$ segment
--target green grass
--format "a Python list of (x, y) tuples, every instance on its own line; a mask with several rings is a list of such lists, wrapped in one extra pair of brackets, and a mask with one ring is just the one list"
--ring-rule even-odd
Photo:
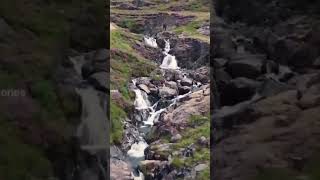
[(206, 122), (200, 126), (194, 128), (190, 128), (183, 132), (182, 135), (183, 138), (177, 143), (173, 146), (176, 148), (181, 148), (186, 147), (191, 144), (195, 142), (197, 142), (198, 139), (203, 136), (207, 138), (211, 137), (210, 136), (210, 122)]
[(200, 40), (207, 42), (209, 41), (209, 37), (206, 36), (201, 34), (197, 31), (201, 26), (204, 21), (200, 20), (202, 21), (193, 21), (185, 25), (177, 27), (177, 28), (173, 30), (175, 33), (179, 34), (183, 34), (191, 38), (199, 39)]
[(272, 179), (273, 180), (297, 180), (302, 179), (298, 177), (303, 177), (304, 180), (319, 180), (320, 178), (320, 159), (318, 155), (311, 157), (306, 163), (302, 171), (296, 171), (291, 169), (279, 168), (266, 168), (259, 172), (257, 176), (253, 179), (256, 180), (268, 180)]
[(197, 174), (197, 179), (200, 180), (209, 180), (210, 178), (210, 168), (209, 168), (205, 169), (205, 170), (200, 172), (198, 176)]
[(110, 107), (110, 111), (111, 117), (110, 115), (111, 121), (111, 125), (110, 129), (111, 129), (110, 139), (110, 143), (113, 144), (120, 144), (123, 136), (123, 122), (122, 122), (126, 116), (126, 113), (118, 106), (112, 101), (111, 100)]
[[(203, 136), (209, 139), (210, 137), (210, 120), (207, 116), (193, 115), (195, 116), (191, 116), (189, 122), (191, 126), (191, 123), (193, 127), (186, 128), (181, 134), (182, 135), (182, 139), (178, 142), (172, 145), (173, 149), (174, 150), (178, 151), (183, 148), (185, 148), (192, 144), (196, 145), (195, 146), (195, 150), (194, 153), (192, 157), (182, 157), (178, 155), (173, 156), (173, 161), (171, 165), (176, 168), (187, 167), (193, 167), (200, 163), (203, 163), (210, 164), (210, 151), (208, 147), (203, 147), (199, 145), (198, 146), (198, 142), (199, 138)], [(199, 179), (204, 179), (208, 177), (209, 176), (207, 170), (203, 172), (201, 172)]]
[(174, 168), (178, 169), (184, 167), (184, 161), (180, 158), (176, 157), (172, 160), (171, 164)]
[[(88, 10), (92, 16), (96, 16), (102, 12), (102, 16), (104, 19), (104, 1), (96, 0), (89, 1), (83, 0), (74, 1), (56, 0), (41, 1), (19, 0), (0, 0), (0, 15), (12, 28), (16, 33), (4, 38), (5, 48), (1, 48), (0, 52), (3, 59), (9, 59), (3, 64), (1, 60), (0, 71), (0, 88), (12, 89), (19, 85), (19, 87), (25, 85), (29, 88), (32, 95), (37, 112), (31, 115), (32, 119), (28, 119), (26, 123), (31, 127), (35, 128), (34, 133), (25, 133), (17, 126), (23, 119), (10, 119), (10, 123), (0, 117), (0, 179), (17, 180), (43, 180), (52, 175), (52, 166), (44, 154), (45, 144), (38, 145), (26, 144), (25, 139), (33, 138), (33, 136), (41, 136), (43, 132), (50, 132), (49, 144), (57, 139), (63, 139), (62, 143), (67, 142), (71, 132), (70, 127), (70, 123), (76, 123), (69, 120), (72, 115), (74, 119), (80, 118), (78, 112), (80, 104), (75, 99), (75, 94), (72, 93), (63, 95), (59, 93), (53, 74), (56, 72), (57, 66), (61, 64), (65, 56), (65, 50), (71, 47), (70, 39), (71, 33), (71, 26), (75, 24), (75, 19)], [(0, 115), (6, 116), (5, 112), (1, 112)], [(59, 151), (60, 145), (55, 147)], [(39, 129), (42, 129), (41, 135)]]
[(136, 25), (136, 20), (128, 18), (123, 18), (120, 23), (119, 26), (121, 26), (121, 27), (129, 29), (131, 32), (140, 33), (144, 32), (143, 31), (143, 27), (142, 27), (137, 24)]
[(52, 175), (52, 165), (41, 150), (34, 146), (23, 143), (20, 138), (20, 130), (11, 125), (8, 121), (3, 118), (0, 118), (0, 147), (1, 151), (0, 156), (0, 179), (20, 180), (41, 179), (46, 179)]
[(134, 96), (128, 89), (128, 83), (132, 78), (137, 77), (149, 76), (152, 71), (156, 68), (155, 64), (141, 56), (135, 49), (134, 51), (133, 45), (143, 38), (138, 35), (128, 32), (126, 32), (122, 29), (116, 29), (111, 32), (111, 38), (110, 47), (112, 48), (111, 55), (111, 89), (118, 89), (126, 100), (132, 101)]
[(111, 31), (110, 47), (114, 49), (118, 49), (122, 51), (128, 52), (132, 52), (133, 50), (131, 46), (130, 47), (130, 42), (128, 42), (128, 37), (126, 37), (124, 33), (122, 31), (116, 30), (115, 30)]

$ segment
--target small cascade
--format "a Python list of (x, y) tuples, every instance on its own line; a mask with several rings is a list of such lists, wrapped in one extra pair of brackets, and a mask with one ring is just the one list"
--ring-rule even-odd
[(143, 109), (148, 109), (150, 106), (150, 102), (149, 102), (147, 94), (143, 91), (139, 89), (135, 89), (134, 91), (136, 96), (134, 103), (136, 109), (140, 110)]
[[(81, 113), (81, 121), (76, 131), (76, 135), (80, 143), (81, 154), (84, 152), (90, 154), (90, 157), (96, 160), (89, 165), (87, 162), (77, 162), (76, 166), (77, 167), (73, 169), (72, 176), (79, 176), (78, 180), (86, 180), (90, 179), (94, 180), (107, 179), (106, 165), (105, 165), (108, 149), (108, 138), (107, 134), (108, 132), (108, 128), (107, 121), (108, 123), (107, 108), (107, 98), (106, 93), (100, 92), (97, 90), (84, 79), (83, 80), (83, 84), (79, 84), (79, 86), (75, 88), (76, 93), (81, 97), (82, 110)], [(85, 63), (85, 57), (84, 55), (70, 58), (70, 62), (71, 61), (76, 72), (78, 77), (82, 78), (82, 68)], [(89, 155), (80, 155), (83, 159), (89, 158)], [(81, 169), (78, 168), (81, 166)]]
[(94, 147), (102, 146), (100, 147), (106, 146), (107, 142), (106, 136), (107, 130), (107, 119), (106, 114), (103, 108), (100, 104), (100, 101), (98, 92), (91, 87), (86, 88), (76, 89), (76, 92), (81, 96), (82, 102), (82, 112), (81, 123), (77, 131), (77, 135), (81, 141), (82, 145), (89, 146), (96, 146)]
[(175, 56), (169, 54), (170, 48), (170, 44), (169, 40), (165, 40), (165, 48), (163, 53), (165, 56), (161, 65), (160, 68), (165, 69), (179, 69), (176, 58)]
[[(135, 121), (140, 134), (136, 141), (132, 144), (130, 148), (127, 152), (128, 160), (132, 167), (132, 178), (135, 180), (144, 180), (144, 175), (137, 169), (141, 161), (145, 160), (145, 149), (150, 145), (144, 140), (145, 135), (149, 132), (156, 122), (158, 122), (161, 114), (171, 107), (177, 104), (180, 100), (189, 95), (191, 91), (183, 95), (176, 96), (176, 97), (170, 100), (166, 107), (163, 107), (163, 104), (159, 103), (162, 99), (154, 103), (150, 103), (148, 95), (144, 90), (139, 89), (138, 84), (138, 79), (133, 79), (130, 87), (135, 93), (135, 97), (134, 104), (135, 108), (134, 115)], [(165, 69), (169, 69), (173, 70), (180, 71), (177, 62), (176, 57), (170, 54), (170, 44), (169, 40), (165, 40), (165, 47), (163, 53), (165, 56), (161, 65), (160, 68)], [(150, 46), (157, 47), (155, 39), (151, 38), (145, 37), (145, 43)], [(165, 75), (165, 71), (163, 71), (163, 75)]]
[(144, 36), (144, 43), (148, 46), (154, 48), (158, 48), (158, 46), (155, 38), (146, 36)]

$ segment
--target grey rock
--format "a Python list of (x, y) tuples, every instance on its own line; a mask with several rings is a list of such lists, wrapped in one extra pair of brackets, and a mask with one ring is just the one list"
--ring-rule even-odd
[(106, 92), (109, 90), (109, 83), (106, 81), (108, 81), (108, 77), (109, 77), (108, 73), (104, 72), (97, 72), (99, 73), (95, 73), (90, 76), (88, 80), (89, 80), (89, 81), (96, 89)]
[(178, 87), (176, 82), (172, 81), (167, 81), (169, 82), (165, 82), (165, 85), (173, 89), (177, 89)]
[(182, 86), (192, 86), (192, 79), (186, 78), (186, 77), (182, 79), (180, 83)]
[(94, 57), (94, 61), (102, 62), (106, 62), (109, 58), (109, 51), (106, 49), (99, 49), (101, 50), (97, 50), (95, 53)]
[(232, 61), (228, 63), (227, 70), (233, 77), (240, 77), (255, 78), (261, 74), (262, 64), (263, 66), (263, 60), (259, 59), (241, 59), (243, 60)]
[(159, 89), (159, 93), (160, 97), (167, 98), (173, 97), (177, 95), (177, 90), (167, 87), (162, 87)]
[(174, 142), (172, 143), (177, 142), (182, 139), (182, 136), (179, 134), (174, 135), (172, 138), (171, 136), (170, 142)]
[(218, 68), (222, 68), (223, 67), (227, 64), (228, 60), (224, 58), (214, 58), (213, 61), (215, 67)]
[(293, 87), (284, 83), (278, 81), (273, 79), (267, 79), (258, 90), (259, 94), (265, 97), (267, 97), (275, 95), (288, 90), (293, 89)]
[(313, 66), (317, 67), (315, 68), (320, 68), (320, 57), (316, 58), (316, 59), (313, 64)]
[(179, 91), (179, 95), (182, 95), (188, 93), (191, 89), (191, 87), (189, 86), (179, 86), (178, 91)]
[(148, 94), (152, 93), (151, 92), (147, 85), (143, 84), (139, 84), (138, 86), (140, 89), (144, 91)]
[(206, 170), (204, 169), (208, 168), (208, 165), (206, 164), (200, 164), (196, 166), (195, 165), (195, 169), (194, 167), (195, 171), (199, 172), (200, 171)]

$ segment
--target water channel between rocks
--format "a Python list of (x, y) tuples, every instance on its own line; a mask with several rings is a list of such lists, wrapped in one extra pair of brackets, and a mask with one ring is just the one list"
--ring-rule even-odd
[[(173, 98), (169, 100), (169, 105), (166, 107), (158, 107), (160, 100), (152, 104), (149, 99), (149, 97), (146, 92), (140, 89), (137, 85), (137, 79), (132, 79), (132, 86), (136, 96), (135, 97), (134, 105), (135, 107), (135, 112), (138, 116), (142, 117), (142, 122), (138, 128), (140, 133), (139, 140), (133, 144), (131, 146), (127, 153), (128, 157), (128, 161), (129, 161), (133, 169), (132, 177), (136, 180), (144, 180), (144, 175), (137, 169), (141, 161), (145, 160), (145, 156), (144, 151), (149, 146), (145, 139), (146, 134), (150, 131), (152, 127), (158, 120), (162, 112), (167, 111), (165, 110), (174, 105), (181, 99), (185, 97), (191, 93), (191, 91), (182, 95), (178, 95)], [(176, 58), (174, 55), (169, 54), (170, 48), (170, 41), (165, 39), (165, 47), (163, 53), (165, 56), (160, 67), (163, 74), (168, 70), (173, 71), (184, 71), (179, 68)], [(144, 37), (145, 44), (150, 47), (154, 48), (158, 48), (155, 38), (151, 37)]]

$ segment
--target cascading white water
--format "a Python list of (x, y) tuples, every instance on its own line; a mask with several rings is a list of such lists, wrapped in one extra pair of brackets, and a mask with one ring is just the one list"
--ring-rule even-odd
[(136, 109), (148, 109), (150, 107), (150, 103), (148, 99), (147, 94), (143, 91), (142, 91), (139, 89), (135, 89), (134, 91), (136, 95), (134, 103)]
[(158, 48), (158, 46), (155, 38), (151, 37), (144, 36), (144, 41), (147, 46), (154, 48)]
[[(137, 87), (137, 80), (133, 78), (132, 82), (134, 91), (136, 95), (134, 103), (136, 111), (137, 109), (139, 113), (145, 115), (146, 112), (148, 116), (144, 116), (143, 122), (139, 128), (141, 135), (139, 141), (131, 145), (130, 150), (127, 152), (128, 158), (133, 168), (136, 169), (141, 161), (143, 161), (145, 157), (144, 152), (148, 145), (144, 139), (143, 135), (150, 131), (155, 122), (157, 122), (162, 112), (166, 111), (170, 107), (177, 103), (181, 99), (187, 96), (190, 92), (186, 94), (178, 96), (173, 99), (168, 107), (157, 110), (157, 108), (159, 101), (155, 103), (151, 106), (151, 104), (148, 99), (148, 95)], [(175, 56), (169, 54), (170, 50), (170, 44), (169, 40), (165, 40), (165, 47), (163, 53), (165, 56), (161, 65), (160, 68), (165, 69), (171, 69), (175, 70), (179, 69), (176, 58)], [(144, 37), (145, 42), (148, 46), (156, 48), (158, 47), (154, 38), (150, 37)], [(134, 180), (144, 180), (144, 175), (140, 172), (133, 171), (132, 176)]]
[(135, 168), (138, 166), (140, 161), (144, 160), (145, 154), (144, 156), (144, 151), (148, 146), (148, 145), (142, 138), (139, 142), (132, 144), (132, 145), (130, 149), (127, 153), (132, 166)]
[(165, 40), (165, 46), (164, 53), (169, 53), (170, 49), (171, 49), (170, 46), (170, 41), (169, 40)]
[(83, 141), (83, 145), (89, 146), (100, 147), (106, 146), (107, 142), (107, 138), (105, 134), (107, 131), (107, 119), (106, 114), (102, 107), (100, 105), (100, 101), (98, 92), (93, 89), (92, 87), (87, 87), (89, 88), (82, 88), (76, 89), (76, 92), (81, 96), (82, 102), (82, 113), (82, 120), (77, 130), (77, 134), (79, 138)]
[(160, 68), (165, 69), (179, 69), (176, 58), (175, 56), (169, 54), (170, 48), (170, 44), (169, 40), (165, 40), (165, 47), (164, 52), (163, 52), (165, 56), (161, 65)]

